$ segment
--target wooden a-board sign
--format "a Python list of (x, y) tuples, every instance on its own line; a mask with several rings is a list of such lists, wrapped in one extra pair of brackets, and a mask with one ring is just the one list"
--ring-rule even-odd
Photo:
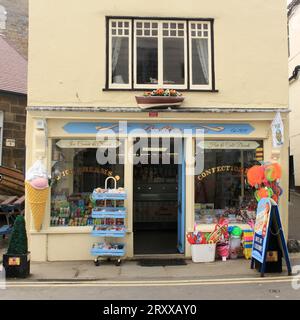
[(253, 269), (256, 261), (260, 266), (259, 270), (262, 277), (266, 271), (267, 259), (267, 255), (269, 250), (270, 244), (270, 239), (277, 240), (278, 245), (279, 249), (284, 257), (286, 262), (288, 273), (290, 275), (292, 274), (291, 265), (288, 252), (287, 245), (283, 231), (278, 207), (277, 203), (272, 199), (268, 198), (264, 198), (259, 201), (257, 209), (256, 220), (254, 230), (254, 234), (252, 251), (251, 268)]

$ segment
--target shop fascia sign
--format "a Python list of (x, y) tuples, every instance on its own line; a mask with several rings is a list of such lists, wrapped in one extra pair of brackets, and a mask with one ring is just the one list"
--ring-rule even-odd
[(231, 149), (252, 150), (256, 150), (259, 146), (259, 144), (255, 141), (204, 141), (204, 148), (207, 149)]
[(63, 130), (70, 134), (91, 134), (112, 135), (110, 134), (128, 135), (155, 134), (169, 134), (177, 130), (178, 131), (184, 134), (188, 133), (193, 135), (197, 134), (197, 130), (202, 130), (204, 134), (213, 135), (248, 135), (254, 131), (254, 129), (249, 123), (164, 123), (160, 122), (154, 123), (135, 123), (124, 121), (112, 123), (82, 122), (70, 122), (64, 125)]
[(109, 148), (117, 148), (120, 146), (121, 142), (116, 140), (107, 140), (103, 141), (99, 140), (69, 140), (65, 139), (67, 140), (60, 140), (55, 144), (60, 148)]

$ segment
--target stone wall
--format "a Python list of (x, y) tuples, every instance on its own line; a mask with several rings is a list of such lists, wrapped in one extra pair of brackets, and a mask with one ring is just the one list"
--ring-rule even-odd
[[(27, 96), (0, 92), (0, 111), (3, 111), (4, 115), (3, 134), (2, 164), (4, 166), (15, 168), (19, 169), (23, 171), (25, 164), (25, 138), (26, 118), (26, 114)], [(6, 139), (15, 139), (15, 147), (6, 146)]]
[(4, 35), (6, 40), (21, 54), (27, 59), (28, 51), (28, 0), (0, 0), (0, 6), (3, 6), (7, 12), (6, 17), (5, 29), (0, 29), (0, 34)]

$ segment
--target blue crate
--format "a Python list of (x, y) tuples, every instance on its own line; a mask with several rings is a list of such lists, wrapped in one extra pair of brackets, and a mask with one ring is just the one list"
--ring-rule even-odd
[(105, 207), (101, 210), (95, 209), (92, 210), (92, 218), (125, 218), (126, 216), (126, 209), (123, 207), (118, 208), (110, 207)]
[(101, 230), (95, 230), (95, 226), (91, 233), (93, 235), (91, 236), (100, 237), (119, 237), (117, 238), (125, 237), (126, 235), (126, 229), (125, 229), (121, 231)]
[(94, 191), (92, 195), (93, 200), (125, 200), (127, 197), (126, 193), (98, 193)]
[(124, 246), (123, 247), (122, 249), (104, 249), (92, 248), (91, 251), (91, 255), (96, 256), (113, 256), (120, 257), (125, 255), (125, 244), (121, 243), (114, 243), (120, 245)]

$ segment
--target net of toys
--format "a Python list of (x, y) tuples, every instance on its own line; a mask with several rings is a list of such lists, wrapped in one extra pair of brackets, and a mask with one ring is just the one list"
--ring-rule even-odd
[(270, 164), (256, 165), (250, 168), (247, 172), (247, 178), (248, 184), (255, 189), (254, 195), (258, 203), (262, 198), (272, 198), (278, 204), (279, 198), (283, 192), (283, 191), (279, 185), (279, 181), (281, 177), (282, 173), (281, 166), (277, 163)]

